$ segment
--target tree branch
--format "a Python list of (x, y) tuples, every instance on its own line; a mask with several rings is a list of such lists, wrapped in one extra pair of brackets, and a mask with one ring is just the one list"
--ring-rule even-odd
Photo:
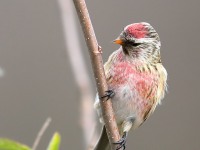
[[(96, 80), (96, 83), (99, 96), (100, 97), (104, 95), (106, 90), (108, 90), (108, 87), (106, 81), (104, 69), (102, 59), (101, 53), (102, 53), (101, 47), (98, 45), (95, 34), (93, 28), (86, 5), (84, 0), (73, 0), (75, 5), (76, 9), (84, 34), (85, 40), (87, 44), (90, 55), (91, 61), (93, 68), (94, 76)], [(116, 146), (111, 143), (116, 142), (120, 139), (120, 137), (114, 114), (113, 112), (111, 100), (106, 100), (106, 98), (100, 101), (100, 102), (102, 110), (107, 133), (110, 143), (111, 146), (113, 150), (116, 149)]]
[(67, 54), (69, 55), (69, 59), (72, 69), (76, 83), (80, 91), (80, 111), (81, 109), (80, 118), (80, 124), (82, 128), (83, 134), (84, 145), (85, 149), (87, 148), (90, 143), (91, 145), (91, 138), (93, 142), (97, 140), (97, 134), (93, 135), (92, 131), (95, 126), (95, 115), (94, 111), (93, 106), (94, 97), (92, 93), (93, 93), (91, 85), (91, 81), (88, 74), (86, 64), (82, 53), (78, 35), (76, 27), (75, 16), (73, 12), (73, 2), (70, 0), (58, 0), (58, 1), (60, 8), (62, 20), (64, 34)]
[(37, 147), (40, 141), (42, 136), (48, 127), (51, 121), (51, 119), (52, 118), (48, 117), (42, 127), (38, 133), (38, 134), (33, 144), (32, 149), (32, 150), (36, 150)]

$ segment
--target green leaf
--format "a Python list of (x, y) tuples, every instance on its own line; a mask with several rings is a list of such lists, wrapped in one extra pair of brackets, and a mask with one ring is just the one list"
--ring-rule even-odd
[(56, 132), (56, 134), (55, 132), (51, 140), (47, 149), (48, 150), (59, 150), (59, 148), (61, 140), (60, 134)]
[(0, 138), (0, 150), (30, 150), (32, 149), (27, 146), (22, 144), (15, 141), (10, 140), (8, 139)]

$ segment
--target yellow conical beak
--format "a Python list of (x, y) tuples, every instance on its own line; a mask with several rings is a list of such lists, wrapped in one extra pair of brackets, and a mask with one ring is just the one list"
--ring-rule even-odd
[(125, 44), (124, 43), (121, 39), (117, 39), (113, 41), (113, 43), (121, 45)]

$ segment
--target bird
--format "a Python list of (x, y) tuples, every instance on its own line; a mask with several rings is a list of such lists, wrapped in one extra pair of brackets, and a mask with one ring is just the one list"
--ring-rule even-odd
[(141, 126), (146, 119), (153, 113), (157, 105), (162, 103), (160, 102), (164, 97), (167, 90), (167, 72), (163, 65), (162, 66), (160, 51), (161, 44), (159, 36), (155, 29), (147, 22), (140, 22), (138, 23), (133, 23), (126, 26), (116, 40), (112, 41), (115, 43), (120, 45), (120, 48), (112, 53), (109, 57), (107, 61), (104, 65), (105, 75), (109, 90), (105, 92), (105, 96), (96, 96), (94, 106), (97, 111), (98, 116), (100, 121), (103, 125), (101, 136), (94, 149), (95, 150), (111, 150), (106, 132), (104, 123), (102, 115), (102, 111), (100, 106), (100, 102), (103, 98), (107, 97), (107, 99), (111, 98), (112, 105), (117, 124), (121, 138), (118, 142), (112, 144), (117, 144), (116, 150), (122, 149), (126, 149), (126, 141), (128, 133), (131, 129), (135, 129)]

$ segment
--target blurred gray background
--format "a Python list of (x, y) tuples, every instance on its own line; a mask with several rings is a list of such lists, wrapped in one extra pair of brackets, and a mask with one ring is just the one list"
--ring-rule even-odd
[[(38, 149), (43, 150), (45, 149), (54, 131), (60, 131), (62, 138), (61, 150), (71, 149), (75, 150), (82, 149), (82, 136), (79, 118), (79, 92), (74, 79), (66, 52), (60, 11), (56, 0), (1, 0), (0, 3), (0, 111), (0, 136), (14, 139), (31, 146), (40, 128), (48, 116), (52, 117), (53, 121), (42, 139)], [(200, 114), (199, 110), (200, 102), (200, 92), (199, 88), (200, 82), (200, 66), (199, 68), (200, 50), (199, 46), (200, 40), (200, 9), (200, 0), (192, 0), (188, 1), (184, 0), (162, 0), (158, 1), (154, 0), (98, 1), (86, 0), (99, 44), (103, 47), (103, 57), (105, 62), (108, 57), (118, 46), (111, 43), (119, 34), (125, 25), (135, 22), (145, 21), (150, 23), (156, 29), (160, 36), (162, 43), (162, 47), (161, 51), (163, 63), (168, 71), (169, 77), (168, 76), (169, 91), (164, 100), (162, 105), (157, 108), (153, 116), (139, 129), (129, 134), (127, 149), (144, 150), (189, 150), (199, 150), (200, 144)], [(83, 52), (87, 62), (95, 94), (95, 86), (87, 50), (79, 24), (77, 24), (82, 42)]]

